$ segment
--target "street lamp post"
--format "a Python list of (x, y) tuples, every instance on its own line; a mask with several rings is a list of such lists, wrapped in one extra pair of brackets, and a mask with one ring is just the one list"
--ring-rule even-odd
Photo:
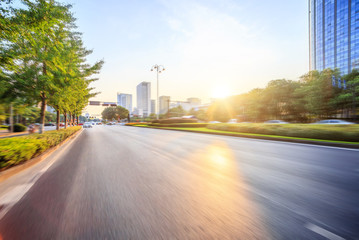
[(157, 115), (157, 121), (159, 118), (159, 73), (160, 73), (165, 70), (164, 66), (160, 65), (155, 64), (157, 65), (152, 66), (151, 71), (152, 71), (156, 70), (157, 74), (157, 113), (156, 117)]

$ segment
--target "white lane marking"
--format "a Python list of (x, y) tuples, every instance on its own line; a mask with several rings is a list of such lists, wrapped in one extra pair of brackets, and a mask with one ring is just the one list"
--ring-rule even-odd
[(345, 240), (345, 239), (335, 234), (320, 227), (311, 223), (307, 223), (305, 226), (305, 227), (314, 232), (328, 239), (333, 240)]
[(5, 194), (1, 196), (0, 201), (0, 206), (4, 207), (3, 208), (0, 213), (0, 219), (10, 210), (13, 205), (21, 199), (32, 186), (33, 186), (34, 182), (33, 183), (25, 184), (17, 186), (12, 189)]

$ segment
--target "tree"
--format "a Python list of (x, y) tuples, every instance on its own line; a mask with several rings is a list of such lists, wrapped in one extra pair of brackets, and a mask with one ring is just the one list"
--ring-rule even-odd
[(347, 110), (347, 116), (349, 115), (349, 111), (351, 111), (352, 118), (356, 118), (356, 108), (357, 104), (359, 101), (359, 71), (355, 68), (352, 72), (343, 77), (343, 78), (346, 82), (346, 88), (341, 91), (337, 97), (338, 104), (340, 104), (343, 108)]
[(99, 61), (92, 65), (86, 64), (86, 56), (93, 52), (84, 48), (81, 38), (81, 34), (74, 31), (75, 27), (74, 19), (70, 11), (71, 5), (64, 5), (52, 0), (23, 1), (25, 8), (21, 9), (9, 8), (10, 10), (1, 7), (0, 11), (8, 13), (0, 18), (0, 27), (5, 30), (0, 33), (1, 41), (0, 82), (2, 86), (0, 93), (0, 98), (10, 103), (16, 100), (31, 105), (41, 103), (40, 120), (42, 131), (45, 118), (46, 104), (54, 107), (57, 112), (57, 123), (59, 123), (60, 112), (64, 112), (65, 118), (69, 115), (72, 120), (81, 113), (82, 109), (87, 105), (88, 100), (96, 94), (91, 92), (93, 89), (89, 87), (90, 83), (98, 79), (90, 77), (101, 69), (104, 61)]
[(109, 107), (105, 108), (101, 114), (103, 119), (109, 120), (110, 121), (114, 120), (123, 119), (127, 118), (129, 114), (129, 112), (127, 109), (120, 106), (115, 106), (117, 107)]
[(306, 103), (306, 108), (309, 114), (316, 118), (327, 118), (337, 112), (337, 102), (334, 100), (341, 90), (332, 86), (332, 76), (339, 77), (339, 73), (338, 70), (326, 69), (320, 72), (318, 71), (312, 71), (307, 74), (302, 76), (300, 80), (304, 83), (301, 90), (306, 94), (304, 98)]
[(235, 114), (232, 107), (225, 98), (222, 100), (218, 100), (211, 104), (209, 108), (208, 109), (208, 120), (212, 121), (214, 120), (222, 122), (226, 122), (230, 119), (234, 118)]
[(167, 112), (168, 117), (180, 117), (186, 114), (186, 113), (182, 106), (180, 104), (179, 106), (172, 108), (169, 109), (168, 114)]

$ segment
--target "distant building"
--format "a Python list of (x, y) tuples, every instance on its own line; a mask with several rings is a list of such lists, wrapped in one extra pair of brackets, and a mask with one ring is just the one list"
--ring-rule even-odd
[(159, 99), (159, 114), (163, 114), (167, 113), (167, 112), (169, 109), (170, 100), (170, 96), (160, 96)]
[(197, 109), (200, 105), (201, 107), (201, 100), (198, 98), (188, 98), (187, 101), (179, 101), (173, 102), (170, 104), (170, 108), (181, 106), (185, 111), (190, 111), (192, 109)]
[(187, 102), (192, 105), (201, 105), (201, 99), (197, 98), (187, 98)]
[(151, 100), (151, 114), (154, 113), (152, 114), (156, 114), (156, 100)]
[(137, 86), (137, 106), (138, 112), (140, 116), (145, 117), (149, 116), (151, 112), (151, 83), (149, 82), (142, 82), (138, 85)]
[(132, 112), (132, 94), (118, 93), (117, 94), (117, 105), (125, 108), (128, 110), (131, 115)]

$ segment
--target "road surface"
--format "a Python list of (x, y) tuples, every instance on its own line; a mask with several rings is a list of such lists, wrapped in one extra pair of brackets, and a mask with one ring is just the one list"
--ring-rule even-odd
[(72, 143), (66, 145), (40, 164), (5, 181), (0, 184), (0, 239), (212, 239), (359, 239), (359, 151), (347, 149), (221, 136), (121, 126), (96, 126), (85, 130)]

